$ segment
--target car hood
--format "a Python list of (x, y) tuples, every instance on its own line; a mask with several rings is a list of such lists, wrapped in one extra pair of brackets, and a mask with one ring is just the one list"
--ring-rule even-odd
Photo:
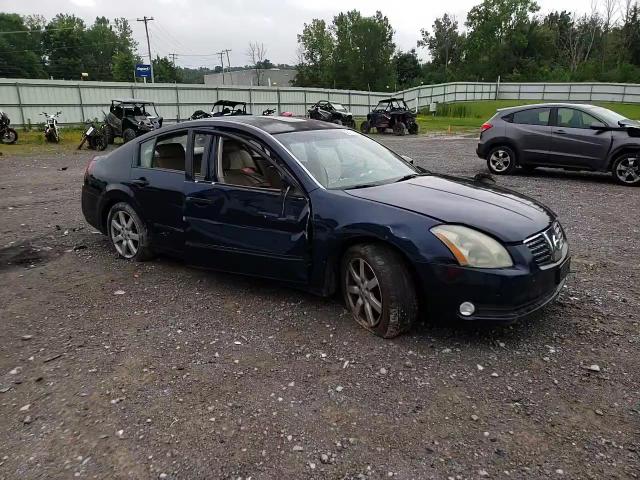
[(520, 242), (547, 227), (556, 216), (552, 211), (532, 199), (509, 190), (490, 186), (480, 182), (438, 175), (424, 175), (405, 181), (366, 188), (345, 190), (349, 195), (397, 207), (430, 217), (441, 222), (467, 225), (490, 234), (507, 243)]

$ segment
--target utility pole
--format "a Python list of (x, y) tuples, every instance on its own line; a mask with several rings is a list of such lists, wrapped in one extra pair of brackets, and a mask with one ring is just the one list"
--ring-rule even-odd
[(151, 71), (151, 75), (152, 83), (155, 83), (153, 65), (153, 59), (151, 55), (151, 51), (150, 44), (148, 29), (148, 23), (149, 21), (153, 21), (155, 19), (152, 17), (148, 17), (144, 16), (142, 19), (138, 18), (137, 21), (140, 22), (144, 22), (148, 49), (148, 53)]
[(222, 80), (223, 86), (225, 83), (224, 71), (223, 54), (225, 53), (224, 51), (216, 52), (216, 54), (220, 56), (220, 60), (222, 68)]
[(177, 74), (176, 59), (178, 56), (178, 54), (174, 53), (169, 53), (168, 56), (171, 57), (172, 62), (174, 69), (174, 83), (177, 83)]
[(233, 80), (232, 73), (230, 69), (229, 52), (232, 50), (228, 49), (224, 49), (223, 52), (225, 52), (227, 57), (227, 66), (231, 80), (231, 85), (233, 85)]

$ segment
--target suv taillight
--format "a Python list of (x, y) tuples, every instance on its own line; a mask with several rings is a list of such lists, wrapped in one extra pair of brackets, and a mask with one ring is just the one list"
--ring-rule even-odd
[(482, 124), (481, 129), (481, 133), (484, 132), (489, 129), (493, 127), (492, 123), (486, 122)]

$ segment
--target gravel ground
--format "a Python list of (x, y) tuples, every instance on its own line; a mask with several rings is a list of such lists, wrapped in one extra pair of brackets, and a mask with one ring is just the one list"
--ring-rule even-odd
[[(546, 171), (497, 179), (498, 183), (542, 200), (559, 214), (573, 248), (573, 271), (559, 300), (535, 318), (504, 328), (429, 322), (394, 340), (381, 340), (356, 326), (337, 299), (318, 298), (268, 282), (193, 269), (165, 257), (140, 265), (116, 259), (106, 240), (83, 221), (79, 200), (82, 173), (91, 153), (83, 152), (16, 157), (5, 152), (0, 159), (0, 426), (0, 479), (34, 478), (327, 479), (388, 478), (408, 479), (543, 478), (626, 479), (640, 477), (640, 360), (639, 351), (640, 267), (638, 260), (640, 189), (615, 186), (608, 176)], [(473, 139), (386, 136), (383, 141), (432, 171), (470, 176), (486, 168), (475, 156)]]

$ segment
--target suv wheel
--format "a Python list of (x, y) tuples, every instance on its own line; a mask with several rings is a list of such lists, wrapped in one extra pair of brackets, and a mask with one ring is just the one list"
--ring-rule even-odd
[(136, 133), (133, 129), (129, 128), (128, 128), (124, 130), (123, 135), (123, 139), (124, 143), (127, 143), (132, 140), (136, 138)]
[(640, 185), (640, 154), (636, 153), (626, 153), (617, 158), (613, 165), (612, 172), (615, 180), (622, 185), (631, 186), (636, 186)]
[(369, 244), (362, 244), (351, 247), (343, 257), (341, 267), (341, 280), (345, 303), (358, 324), (380, 337), (391, 338), (409, 330), (417, 318), (418, 304), (412, 278), (404, 260), (398, 253), (383, 245)]
[(506, 146), (494, 147), (487, 155), (487, 166), (491, 173), (499, 175), (505, 175), (510, 173), (516, 168), (516, 159), (514, 151), (510, 148)]
[(401, 121), (396, 121), (393, 127), (393, 131), (395, 135), (400, 136), (402, 136), (406, 134), (406, 125)]
[(127, 202), (119, 202), (110, 209), (107, 220), (108, 235), (114, 248), (120, 257), (128, 260), (139, 261), (147, 260), (152, 257), (152, 252), (150, 248), (150, 239), (147, 228), (145, 224), (134, 209)]

